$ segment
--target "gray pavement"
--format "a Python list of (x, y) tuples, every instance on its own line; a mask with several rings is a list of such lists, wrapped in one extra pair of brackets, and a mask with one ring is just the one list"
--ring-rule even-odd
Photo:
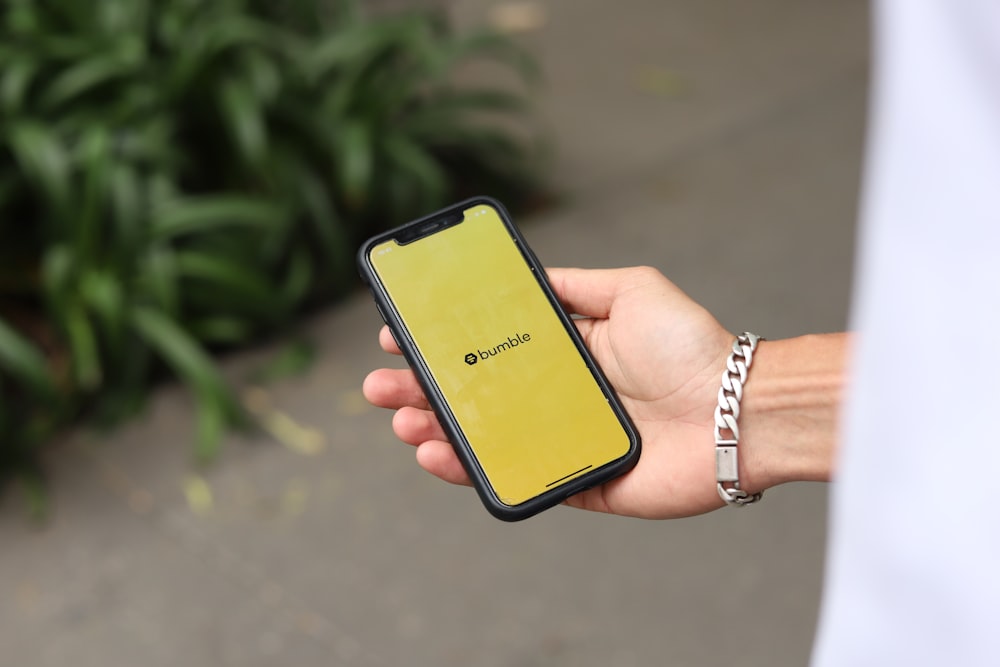
[[(446, 486), (421, 471), (390, 431), (390, 413), (367, 407), (357, 389), (367, 370), (387, 362), (374, 340), (380, 319), (363, 293), (301, 325), (302, 334), (320, 344), (321, 356), (304, 377), (281, 382), (250, 398), (268, 415), (271, 436), (230, 436), (218, 463), (200, 470), (189, 457), (193, 421), (189, 399), (175, 386), (159, 391), (144, 417), (112, 434), (72, 433), (50, 452), (54, 514), (43, 528), (27, 524), (12, 493), (0, 508), (0, 664), (33, 666), (386, 665), (442, 666), (739, 665), (798, 666), (808, 661), (821, 585), (827, 488), (818, 484), (776, 488), (758, 507), (672, 522), (651, 522), (587, 515), (561, 507), (513, 526), (491, 519), (468, 489)], [(775, 338), (845, 327), (867, 79), (867, 4), (859, 2), (814, 3), (767, 0), (740, 2), (554, 0), (532, 3), (535, 27), (522, 37), (541, 58), (548, 79), (539, 93), (541, 111), (556, 141), (552, 178), (566, 196), (558, 207), (520, 221), (542, 262), (553, 265), (611, 266), (643, 263), (657, 266), (733, 329), (749, 328)], [(461, 24), (476, 23), (510, 2), (455, 0), (452, 7)], [(273, 350), (255, 350), (226, 362), (236, 381)]]

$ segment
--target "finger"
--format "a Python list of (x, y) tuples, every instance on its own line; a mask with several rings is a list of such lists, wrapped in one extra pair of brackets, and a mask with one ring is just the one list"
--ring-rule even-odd
[(429, 403), (413, 372), (407, 369), (377, 369), (369, 374), (365, 379), (362, 387), (365, 398), (374, 405), (385, 408), (396, 409), (408, 406), (424, 409), (429, 408)]
[(435, 414), (431, 411), (408, 406), (399, 409), (395, 414), (392, 421), (393, 430), (398, 438), (404, 442), (413, 445), (418, 445), (430, 440), (448, 440)]
[(573, 322), (583, 340), (589, 345), (591, 342), (591, 333), (597, 320), (593, 318), (574, 318)]
[(387, 325), (383, 325), (379, 332), (379, 344), (383, 350), (392, 354), (400, 355), (401, 351)]
[(607, 318), (615, 298), (624, 291), (635, 287), (660, 275), (655, 270), (646, 268), (607, 269), (598, 270), (571, 268), (552, 268), (547, 270), (550, 283), (558, 298), (570, 313), (595, 318)]
[(450, 444), (439, 440), (431, 440), (423, 443), (417, 447), (416, 457), (420, 466), (432, 474), (450, 483), (462, 485), (471, 486), (471, 481)]

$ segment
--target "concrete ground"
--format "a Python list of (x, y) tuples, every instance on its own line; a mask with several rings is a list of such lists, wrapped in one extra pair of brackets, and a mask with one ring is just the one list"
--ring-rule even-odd
[[(800, 666), (808, 661), (821, 585), (827, 487), (797, 484), (771, 491), (760, 506), (681, 521), (652, 522), (588, 515), (561, 507), (513, 526), (491, 519), (468, 489), (447, 486), (421, 471), (390, 431), (390, 413), (366, 406), (358, 390), (367, 371), (388, 361), (375, 344), (379, 318), (365, 293), (302, 324), (303, 335), (318, 343), (322, 355), (304, 377), (279, 383), (251, 398), (268, 414), (273, 437), (230, 436), (219, 462), (206, 471), (193, 467), (189, 444), (193, 430), (190, 402), (181, 390), (168, 387), (157, 395), (144, 418), (108, 436), (77, 432), (52, 450), (54, 515), (45, 527), (31, 526), (10, 494), (0, 510), (0, 664), (38, 667), (329, 665), (497, 666), (686, 665)], [(464, 25), (513, 9), (547, 74), (538, 101), (558, 145), (551, 173), (567, 197), (557, 208), (521, 221), (526, 235), (545, 264), (595, 266), (656, 265), (734, 330), (750, 329), (775, 338), (845, 327), (866, 93), (868, 9), (862, 2), (620, 0), (551, 0), (534, 3), (455, 0), (454, 11)], [(226, 362), (235, 379), (267, 355), (265, 349)]]

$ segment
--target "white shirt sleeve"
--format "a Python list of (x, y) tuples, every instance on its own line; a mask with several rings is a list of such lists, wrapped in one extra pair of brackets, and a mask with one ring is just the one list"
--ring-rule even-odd
[(838, 477), (834, 486), (825, 593), (813, 663), (818, 667), (878, 665), (1000, 665), (1000, 3), (995, 0), (883, 0), (876, 11), (876, 59), (853, 319), (858, 334)]

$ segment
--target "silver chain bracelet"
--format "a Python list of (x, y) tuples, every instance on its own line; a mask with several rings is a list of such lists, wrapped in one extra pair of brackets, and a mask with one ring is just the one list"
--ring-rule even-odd
[[(726, 368), (722, 375), (715, 415), (715, 442), (717, 490), (720, 496), (728, 505), (743, 506), (759, 501), (763, 497), (763, 492), (750, 494), (740, 488), (738, 461), (739, 427), (740, 403), (754, 352), (761, 337), (746, 331), (737, 337), (733, 344), (732, 352), (727, 359)], [(722, 434), (724, 430), (731, 434), (731, 438), (724, 438)]]

